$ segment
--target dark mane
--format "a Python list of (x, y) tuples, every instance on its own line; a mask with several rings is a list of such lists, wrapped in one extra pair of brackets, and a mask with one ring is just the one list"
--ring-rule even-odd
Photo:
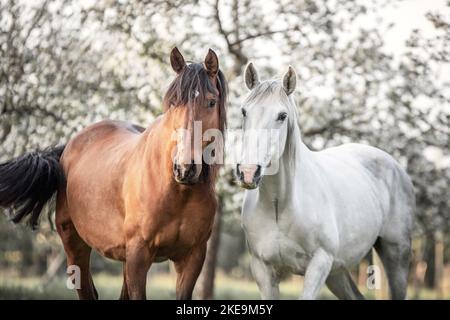
[[(185, 105), (193, 108), (195, 105), (194, 100), (198, 99), (198, 105), (206, 105), (206, 96), (208, 92), (214, 93), (215, 91), (207, 73), (202, 64), (198, 63), (189, 63), (170, 85), (164, 97), (163, 102), (164, 111), (167, 111), (171, 105), (177, 106), (181, 105)], [(226, 111), (225, 106), (227, 95), (227, 89), (226, 80), (224, 74), (219, 70), (217, 77), (217, 89), (219, 92), (218, 104), (219, 110), (219, 129), (223, 132), (226, 127)], [(198, 97), (194, 96), (195, 91), (198, 91)]]

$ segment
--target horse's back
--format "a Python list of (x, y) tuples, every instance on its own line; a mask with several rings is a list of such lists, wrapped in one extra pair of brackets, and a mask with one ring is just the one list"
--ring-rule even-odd
[[(89, 146), (94, 143), (98, 143), (102, 139), (106, 139), (112, 136), (116, 136), (129, 134), (136, 135), (142, 133), (145, 129), (137, 125), (127, 122), (108, 120), (104, 120), (91, 125), (86, 127), (80, 132), (72, 139), (71, 139), (66, 147), (71, 149), (78, 148), (84, 148)], [(75, 150), (71, 150), (72, 152)]]
[[(406, 234), (411, 232), (415, 207), (415, 200), (414, 189), (410, 178), (406, 172), (398, 162), (390, 155), (384, 151), (371, 146), (360, 144), (345, 144), (337, 147), (329, 148), (319, 153), (330, 156), (347, 166), (352, 168), (356, 168), (372, 187), (380, 203), (379, 205), (385, 216), (384, 220), (382, 233), (400, 233), (402, 228)], [(393, 228), (398, 230), (389, 230)]]
[(349, 163), (356, 162), (361, 165), (377, 179), (386, 179), (388, 171), (401, 173), (401, 179), (407, 184), (412, 186), (410, 178), (402, 167), (391, 155), (380, 149), (367, 145), (352, 143), (339, 145), (338, 147), (329, 148), (319, 152), (320, 154), (329, 155), (335, 158), (340, 159)]
[[(91, 181), (103, 173), (112, 179), (115, 173), (122, 174), (122, 170), (139, 141), (144, 129), (136, 125), (126, 122), (106, 120), (89, 126), (84, 129), (68, 142), (62, 155), (60, 160), (66, 175), (70, 181), (74, 172), (83, 180)], [(90, 179), (84, 179), (85, 174), (89, 174)]]
[(326, 149), (320, 152), (326, 155), (330, 155), (335, 158), (342, 160), (350, 165), (353, 163), (357, 163), (363, 167), (368, 172), (369, 172), (373, 180), (380, 182), (381, 181), (391, 187), (400, 187), (404, 193), (410, 194), (414, 194), (413, 186), (410, 178), (401, 165), (388, 153), (378, 148), (367, 145), (352, 143), (348, 143), (332, 148)]
[(123, 179), (128, 161), (139, 141), (145, 128), (126, 122), (114, 121), (102, 121), (85, 128), (68, 143), (61, 158), (61, 162), (67, 179), (66, 191), (64, 197), (60, 197), (58, 207), (67, 212), (56, 213), (69, 215), (81, 237), (90, 245), (107, 256), (112, 256), (116, 258), (123, 258), (117, 256), (117, 248), (124, 244), (122, 225), (123, 227), (123, 216), (121, 200), (121, 191)]

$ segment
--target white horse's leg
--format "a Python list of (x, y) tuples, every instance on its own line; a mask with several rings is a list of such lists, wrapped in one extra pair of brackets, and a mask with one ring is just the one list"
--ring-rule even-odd
[(330, 290), (338, 299), (345, 300), (361, 300), (365, 299), (354, 282), (347, 270), (342, 270), (344, 271), (334, 273), (329, 275), (326, 281), (326, 285)]
[(322, 249), (320, 247), (314, 254), (307, 268), (305, 276), (303, 296), (303, 300), (312, 300), (316, 298), (320, 290), (324, 284), (328, 276), (331, 269), (333, 260), (332, 256)]
[(279, 299), (279, 278), (275, 270), (256, 257), (252, 256), (251, 261), (251, 267), (252, 273), (256, 281), (259, 288), (260, 293), (263, 300), (275, 300)]
[(407, 284), (411, 254), (411, 244), (409, 240), (406, 240), (402, 243), (398, 243), (390, 242), (384, 239), (379, 238), (374, 246), (379, 255), (385, 269), (388, 280), (391, 295), (391, 299), (396, 300), (402, 300), (406, 298)]

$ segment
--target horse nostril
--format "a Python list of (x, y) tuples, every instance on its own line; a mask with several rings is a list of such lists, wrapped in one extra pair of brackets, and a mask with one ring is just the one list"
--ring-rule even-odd
[(261, 165), (257, 165), (257, 170), (255, 172), (255, 177), (259, 177), (261, 173)]
[(175, 176), (178, 178), (181, 176), (181, 170), (179, 165), (175, 164), (173, 166), (173, 171)]
[(195, 164), (191, 164), (188, 169), (186, 173), (186, 177), (189, 178), (193, 177), (193, 175), (194, 177), (196, 172), (196, 168)]
[(236, 167), (236, 173), (238, 178), (242, 181), (244, 180), (244, 172), (240, 170), (240, 164), (237, 164)]

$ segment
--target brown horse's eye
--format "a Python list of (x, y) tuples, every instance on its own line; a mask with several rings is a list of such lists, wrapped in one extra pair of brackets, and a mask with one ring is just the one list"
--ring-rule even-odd
[(208, 108), (212, 108), (215, 107), (216, 103), (216, 100), (214, 99), (210, 99), (212, 100), (208, 100), (207, 106)]

